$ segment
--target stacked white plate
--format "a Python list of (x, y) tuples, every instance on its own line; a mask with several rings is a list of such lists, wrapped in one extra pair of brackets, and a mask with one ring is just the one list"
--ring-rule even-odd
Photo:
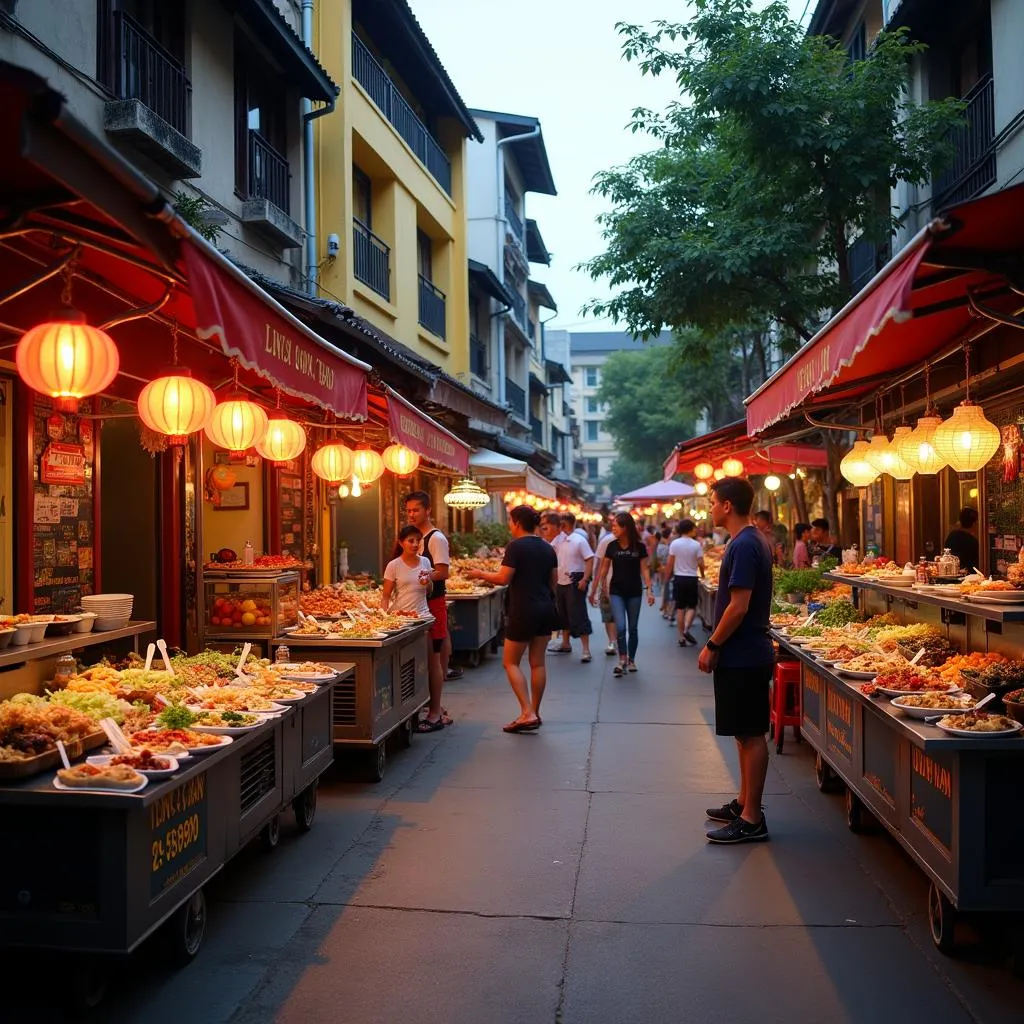
[(96, 617), (93, 628), (97, 631), (111, 630), (124, 628), (130, 620), (135, 595), (127, 594), (99, 594), (82, 596), (83, 611), (96, 613)]

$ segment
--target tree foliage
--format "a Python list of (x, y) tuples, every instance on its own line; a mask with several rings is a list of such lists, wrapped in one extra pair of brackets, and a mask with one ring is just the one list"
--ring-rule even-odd
[(805, 35), (780, 2), (756, 12), (751, 0), (694, 0), (696, 15), (686, 24), (658, 21), (651, 29), (620, 23), (625, 59), (636, 62), (644, 75), (674, 74), (681, 97), (663, 113), (635, 109), (632, 130), (647, 133), (661, 147), (597, 176), (595, 191), (611, 201), (611, 210), (600, 218), (607, 250), (584, 265), (594, 279), (605, 278), (618, 291), (612, 299), (591, 301), (587, 309), (622, 323), (644, 339), (666, 328), (694, 326), (711, 336), (737, 330), (736, 325), (775, 323), (795, 341), (808, 338), (822, 317), (849, 298), (848, 246), (858, 236), (886, 242), (897, 224), (887, 197), (897, 180), (923, 184), (949, 154), (947, 134), (960, 120), (962, 106), (953, 100), (914, 105), (905, 98), (908, 62), (924, 48), (900, 32), (879, 34), (867, 59), (853, 62), (834, 40)]

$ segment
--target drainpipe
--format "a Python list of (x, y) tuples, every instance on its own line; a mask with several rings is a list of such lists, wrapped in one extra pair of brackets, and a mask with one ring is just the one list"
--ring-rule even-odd
[[(542, 131), (539, 125), (528, 133), (509, 136), (496, 141), (496, 178), (498, 211), (497, 268), (502, 271), (502, 280), (504, 283), (504, 271), (503, 254), (507, 224), (504, 200), (504, 168), (502, 156), (502, 146), (538, 137)], [(506, 366), (504, 336), (504, 322), (499, 319), (498, 358), (498, 375), (497, 388), (499, 405), (506, 405)]]
[[(302, 101), (304, 191), (304, 214), (306, 234), (305, 247), (306, 277), (306, 292), (312, 296), (317, 296), (318, 263), (316, 222), (317, 210), (315, 188), (314, 146), (314, 120), (335, 111), (336, 99), (332, 99), (321, 108), (313, 110), (311, 101), (304, 97)], [(313, 0), (301, 0), (302, 41), (312, 52), (313, 46)]]

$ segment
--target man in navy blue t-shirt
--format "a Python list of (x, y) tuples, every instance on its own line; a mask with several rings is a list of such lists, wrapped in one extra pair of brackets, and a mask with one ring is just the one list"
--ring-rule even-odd
[(715, 626), (697, 662), (701, 671), (714, 673), (716, 733), (735, 737), (739, 756), (740, 786), (738, 797), (721, 807), (707, 809), (708, 818), (727, 824), (706, 834), (712, 843), (735, 843), (767, 840), (769, 836), (761, 805), (768, 763), (768, 751), (765, 737), (769, 724), (769, 688), (774, 666), (774, 649), (768, 632), (773, 586), (772, 551), (764, 536), (749, 522), (754, 490), (746, 479), (728, 477), (711, 485), (711, 516), (714, 527), (723, 527), (731, 538), (721, 565), (715, 612)]

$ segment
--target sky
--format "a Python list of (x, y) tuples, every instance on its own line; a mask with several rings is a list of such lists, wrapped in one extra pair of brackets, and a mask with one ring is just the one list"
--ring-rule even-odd
[[(648, 24), (657, 19), (686, 21), (690, 6), (677, 0), (521, 0), (512, 5), (494, 0), (479, 0), (463, 6), (448, 0), (410, 0), (410, 5), (467, 107), (538, 116), (558, 196), (526, 194), (526, 216), (535, 219), (552, 257), (552, 266), (531, 265), (531, 277), (546, 284), (558, 306), (558, 315), (544, 314), (549, 327), (583, 331), (618, 329), (616, 325), (579, 312), (586, 301), (611, 295), (605, 281), (596, 282), (575, 266), (605, 250), (595, 219), (606, 207), (602, 199), (589, 193), (595, 173), (626, 163), (633, 155), (655, 147), (647, 136), (627, 129), (634, 107), (661, 110), (678, 95), (671, 77), (644, 78), (635, 64), (626, 63), (621, 56), (621, 39), (614, 29), (617, 20)], [(787, 0), (794, 18), (800, 18), (809, 0)]]

